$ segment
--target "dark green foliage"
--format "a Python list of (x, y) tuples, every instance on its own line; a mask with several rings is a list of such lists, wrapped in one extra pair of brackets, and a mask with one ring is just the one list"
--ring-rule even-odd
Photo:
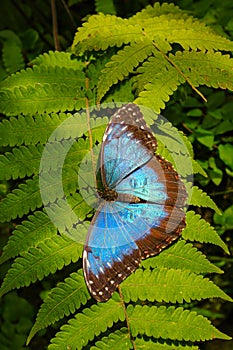
[[(199, 350), (198, 342), (217, 338), (227, 340), (228, 336), (212, 325), (206, 316), (192, 310), (200, 301), (207, 302), (209, 298), (220, 298), (229, 303), (233, 300), (221, 288), (224, 263), (216, 264), (200, 251), (201, 243), (211, 243), (229, 254), (228, 248), (219, 234), (232, 229), (232, 207), (229, 203), (221, 216), (221, 210), (202, 185), (223, 184), (223, 179), (233, 174), (231, 134), (233, 105), (231, 100), (226, 100), (225, 90), (233, 91), (233, 60), (230, 55), (233, 50), (231, 36), (221, 36), (227, 26), (233, 34), (231, 19), (224, 23), (222, 17), (220, 32), (172, 4), (150, 5), (139, 12), (137, 1), (123, 18), (115, 14), (122, 12), (120, 3), (114, 1), (95, 0), (96, 14), (87, 18), (77, 29), (71, 50), (67, 52), (49, 51), (36, 57), (38, 38), (44, 31), (35, 24), (35, 29), (18, 36), (12, 31), (0, 30), (2, 50), (0, 93), (0, 111), (3, 116), (0, 126), (0, 143), (3, 153), (0, 158), (1, 193), (5, 194), (0, 204), (0, 222), (15, 220), (12, 234), (4, 247), (0, 262), (5, 263), (11, 259), (12, 265), (7, 271), (0, 290), (1, 294), (44, 280), (43, 288), (48, 289), (28, 338), (28, 344), (38, 331), (58, 324), (62, 326), (51, 341), (48, 350), (77, 349), (130, 349)], [(192, 210), (187, 211), (187, 225), (180, 240), (157, 256), (143, 261), (139, 269), (122, 283), (118, 292), (106, 303), (96, 303), (91, 299), (85, 284), (81, 267), (82, 246), (93, 212), (92, 208), (95, 165), (103, 133), (110, 116), (117, 104), (131, 101), (154, 110), (145, 112), (145, 121), (160, 134), (158, 152), (173, 163), (182, 177), (194, 175), (198, 178), (194, 187), (190, 181), (186, 185)], [(215, 211), (214, 218), (217, 230), (199, 214), (208, 209)], [(98, 111), (99, 102), (114, 102), (111, 113), (108, 108)], [(170, 120), (159, 124), (157, 113), (166, 107), (164, 114)], [(5, 347), (5, 312), (1, 337)], [(189, 137), (178, 131), (170, 122), (180, 127)], [(218, 279), (208, 275), (212, 273), (219, 274)], [(26, 57), (22, 53), (22, 47), (27, 48)], [(47, 3), (41, 6), (46, 14)], [(83, 2), (74, 0), (70, 6)], [(24, 346), (20, 338), (17, 346)], [(195, 150), (198, 160), (193, 159)], [(52, 282), (47, 286), (49, 275)], [(197, 12), (201, 16), (202, 6)], [(29, 51), (36, 47), (34, 54)]]

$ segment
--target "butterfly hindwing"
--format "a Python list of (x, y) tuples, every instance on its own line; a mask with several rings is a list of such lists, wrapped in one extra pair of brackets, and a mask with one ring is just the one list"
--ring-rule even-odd
[(160, 205), (150, 203), (146, 204), (139, 203), (135, 204), (115, 202), (112, 204), (106, 202), (98, 209), (96, 214), (91, 223), (84, 249), (83, 260), (84, 275), (89, 289), (92, 295), (99, 301), (104, 301), (108, 299), (122, 281), (138, 267), (141, 260), (141, 251), (136, 242), (142, 240), (148, 233), (152, 226), (159, 226), (166, 214), (161, 209)]
[(147, 233), (139, 238), (135, 237), (135, 240), (141, 252), (141, 259), (157, 254), (171, 243), (178, 238), (182, 230), (185, 226), (185, 215), (184, 208), (187, 195), (185, 187), (178, 174), (170, 163), (159, 156), (155, 156), (146, 164), (141, 168), (138, 169), (123, 180), (116, 188), (118, 193), (122, 193), (133, 194), (146, 202), (144, 207), (148, 207), (148, 203), (154, 203), (159, 205), (153, 208), (154, 213), (151, 215), (158, 216), (158, 207), (161, 214), (162, 220), (159, 222), (152, 223)]

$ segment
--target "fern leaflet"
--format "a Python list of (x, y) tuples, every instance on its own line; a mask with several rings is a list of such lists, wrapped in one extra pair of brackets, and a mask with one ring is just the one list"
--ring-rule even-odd
[(200, 242), (211, 243), (217, 245), (222, 248), (225, 252), (229, 254), (229, 252), (228, 248), (221, 238), (220, 238), (218, 234), (214, 229), (208, 222), (201, 218), (201, 216), (192, 211), (189, 211), (186, 216), (187, 224), (186, 228), (183, 230), (182, 235), (184, 239), (188, 239), (192, 241), (196, 241)]
[[(215, 339), (223, 339), (228, 340), (231, 338), (217, 330), (214, 326), (211, 325), (209, 320), (193, 311), (185, 310), (181, 307), (175, 308), (173, 305), (167, 308), (164, 306), (159, 307), (153, 306), (150, 307), (146, 305), (144, 306), (136, 305), (135, 307), (130, 304), (127, 308), (128, 315), (133, 337), (139, 334), (143, 335), (144, 334), (150, 337), (152, 336), (156, 338), (162, 337), (164, 339), (192, 341), (197, 341)], [(158, 327), (152, 327), (155, 322)]]
[[(112, 333), (107, 337), (103, 337), (101, 341), (97, 341), (95, 345), (96, 346), (91, 347), (91, 350), (105, 350), (109, 349), (114, 350), (118, 350), (122, 349), (123, 350), (132, 349), (127, 328), (120, 328), (122, 329), (115, 331), (117, 332)], [(138, 346), (137, 349), (139, 349)]]
[(72, 273), (65, 281), (58, 284), (57, 287), (53, 288), (42, 305), (38, 313), (35, 325), (32, 328), (27, 341), (29, 343), (32, 338), (40, 329), (44, 328), (58, 320), (62, 318), (66, 315), (67, 316), (71, 313), (73, 313), (79, 308), (81, 304), (86, 304), (87, 300), (90, 299), (90, 295), (87, 290), (84, 280), (82, 272), (80, 269), (78, 273)]
[(57, 333), (55, 338), (52, 341), (47, 350), (67, 350), (67, 348), (77, 349), (81, 349), (87, 344), (89, 340), (93, 340), (95, 336), (97, 336), (102, 332), (106, 331), (110, 327), (116, 322), (120, 320), (123, 321), (125, 317), (121, 302), (120, 303), (119, 297), (116, 296), (109, 300), (105, 303), (101, 303), (92, 306), (88, 309), (84, 309), (82, 313), (77, 314), (75, 318), (71, 319), (68, 324), (61, 327), (61, 331)]
[(149, 341), (144, 339), (145, 338), (136, 338), (135, 344), (137, 349), (140, 350), (140, 349), (145, 350), (199, 350), (199, 347), (194, 345), (185, 344), (182, 342), (174, 342), (174, 343), (168, 340), (166, 341), (162, 340), (158, 340), (154, 341), (150, 340)]
[[(189, 243), (185, 243), (185, 240), (180, 240), (175, 244), (171, 246), (167, 249), (163, 251), (158, 255), (154, 257), (142, 261), (142, 266), (145, 268), (152, 268), (161, 267), (170, 268), (174, 268), (174, 265), (178, 269), (183, 269), (188, 270), (192, 272), (199, 273), (223, 273), (223, 271), (219, 268), (213, 264), (199, 251)], [(181, 234), (183, 235), (184, 230)]]
[(112, 56), (111, 61), (107, 63), (102, 71), (99, 82), (97, 87), (98, 91), (97, 99), (100, 100), (114, 83), (115, 84), (120, 80), (122, 80), (131, 73), (132, 73), (135, 68), (139, 65), (139, 63), (144, 61), (154, 50), (152, 43), (148, 40), (143, 40), (145, 41), (134, 43), (128, 46), (125, 46), (123, 50), (118, 51), (117, 55)]
[(191, 192), (191, 196), (189, 198), (191, 197), (190, 202), (189, 204), (191, 205), (203, 207), (209, 207), (214, 210), (215, 210), (216, 213), (221, 214), (221, 212), (217, 206), (211, 198), (201, 189), (196, 186), (193, 186), (191, 189), (188, 183), (186, 187), (187, 188), (188, 186), (188, 191)]
[(233, 300), (225, 294), (220, 288), (215, 285), (208, 279), (185, 270), (166, 269), (160, 268), (162, 269), (146, 270), (138, 269), (135, 273), (131, 275), (123, 282), (121, 287), (125, 302), (141, 300), (143, 300), (163, 302), (161, 301), (176, 303), (190, 302), (192, 300), (200, 300), (205, 298), (220, 297), (231, 302)]
[(3, 252), (0, 258), (0, 264), (11, 258), (13, 258), (23, 252), (29, 250), (29, 248), (37, 246), (41, 242), (48, 238), (54, 237), (57, 233), (57, 230), (53, 224), (48, 216), (42, 211), (37, 211), (32, 215), (28, 216), (28, 220), (23, 221), (21, 224), (17, 226), (13, 233), (10, 237), (7, 244), (3, 247)]
[(76, 262), (82, 254), (82, 246), (76, 242), (65, 237), (59, 236), (58, 235), (47, 239), (42, 243), (39, 244), (37, 248), (32, 248), (27, 252), (23, 252), (20, 257), (16, 258), (12, 266), (9, 270), (4, 280), (0, 290), (0, 295), (2, 295), (13, 289), (28, 285), (35, 282), (37, 280), (42, 280), (44, 277), (61, 269), (72, 262)]

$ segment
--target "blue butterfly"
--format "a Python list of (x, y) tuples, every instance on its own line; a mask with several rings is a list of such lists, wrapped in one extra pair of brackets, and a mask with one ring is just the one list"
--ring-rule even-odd
[(175, 240), (185, 226), (184, 206), (187, 195), (183, 184), (170, 163), (158, 155), (154, 155), (157, 145), (157, 141), (143, 119), (142, 113), (137, 105), (130, 103), (120, 108), (113, 116), (104, 133), (100, 154), (100, 174), (102, 186), (98, 191), (101, 201), (90, 225), (83, 252), (83, 269), (87, 286), (92, 296), (98, 301), (105, 301), (109, 299), (119, 284), (139, 266), (141, 260), (157, 254)]

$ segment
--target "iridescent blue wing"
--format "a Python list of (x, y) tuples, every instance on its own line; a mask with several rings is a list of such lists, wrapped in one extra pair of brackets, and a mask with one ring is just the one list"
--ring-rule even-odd
[(137, 105), (129, 103), (118, 110), (113, 116), (104, 134), (101, 152), (101, 173), (104, 186), (112, 190), (122, 179), (133, 171), (147, 162), (153, 157), (157, 144), (156, 140), (144, 120), (141, 111)]
[(87, 285), (94, 298), (99, 301), (104, 301), (108, 300), (119, 284), (123, 280), (137, 268), (141, 260), (158, 253), (178, 237), (185, 224), (183, 207), (186, 199), (186, 191), (178, 175), (169, 162), (154, 154), (157, 144), (155, 138), (147, 127), (138, 107), (132, 104), (128, 104), (120, 109), (113, 117), (105, 132), (101, 152), (101, 174), (104, 188), (112, 189), (118, 193), (117, 202), (103, 202), (98, 209), (96, 214), (91, 223), (84, 249), (83, 260), (84, 273)]
[(84, 251), (83, 263), (85, 278), (89, 289), (94, 298), (99, 301), (107, 301), (119, 284), (138, 267), (139, 263), (143, 259), (157, 254), (175, 240), (185, 226), (184, 212), (183, 208), (185, 204), (186, 196), (185, 188), (178, 175), (175, 171), (170, 163), (158, 156), (151, 159), (148, 163), (125, 178), (117, 187), (118, 191), (124, 194), (132, 193), (136, 196), (144, 199), (139, 203), (107, 202), (101, 205), (92, 222), (89, 231)]
[(84, 248), (83, 261), (83, 266), (86, 283), (91, 293), (96, 300), (101, 301), (107, 301), (120, 283), (139, 266), (141, 259), (141, 251), (138, 246), (137, 241), (139, 242), (153, 226), (159, 226), (162, 221), (166, 217), (166, 213), (162, 209), (161, 205), (140, 203), (130, 204), (118, 202), (111, 203), (107, 202), (100, 207), (92, 221), (87, 237), (86, 244)]

